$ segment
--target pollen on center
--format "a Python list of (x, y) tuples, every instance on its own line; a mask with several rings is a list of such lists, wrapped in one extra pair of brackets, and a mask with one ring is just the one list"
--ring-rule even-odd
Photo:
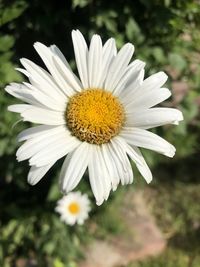
[(71, 97), (68, 103), (65, 115), (67, 126), (71, 130), (72, 134), (82, 141), (85, 141), (92, 144), (98, 144), (98, 145), (109, 142), (111, 138), (117, 135), (120, 131), (125, 120), (125, 116), (124, 109), (118, 98), (114, 96), (109, 92), (102, 89), (87, 89)]

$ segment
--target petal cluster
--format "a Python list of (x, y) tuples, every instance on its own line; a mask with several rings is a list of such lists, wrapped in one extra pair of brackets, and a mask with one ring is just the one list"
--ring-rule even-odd
[[(79, 78), (73, 73), (67, 61), (59, 49), (54, 45), (48, 47), (38, 42), (33, 45), (49, 71), (43, 69), (28, 59), (20, 59), (24, 69), (17, 69), (27, 76), (29, 82), (24, 82), (20, 84), (12, 83), (6, 87), (6, 91), (26, 103), (9, 106), (9, 110), (20, 114), (23, 120), (38, 124), (37, 126), (27, 129), (20, 133), (18, 137), (18, 141), (25, 141), (17, 151), (17, 161), (28, 160), (31, 167), (28, 177), (29, 184), (35, 185), (53, 165), (59, 159), (66, 156), (60, 174), (60, 185), (63, 192), (67, 193), (73, 190), (79, 183), (84, 173), (88, 168), (91, 187), (98, 205), (102, 204), (104, 200), (107, 200), (111, 190), (116, 190), (119, 183), (125, 185), (133, 182), (133, 174), (129, 158), (134, 161), (139, 171), (148, 183), (152, 180), (152, 174), (139, 149), (140, 147), (150, 149), (172, 158), (176, 152), (174, 146), (155, 134), (149, 131), (149, 129), (167, 124), (178, 124), (183, 118), (181, 111), (171, 108), (157, 107), (158, 104), (170, 97), (171, 93), (168, 89), (163, 87), (167, 79), (167, 75), (163, 72), (157, 72), (144, 80), (144, 71), (145, 63), (139, 60), (131, 61), (134, 51), (134, 46), (128, 42), (117, 52), (115, 41), (112, 37), (104, 45), (99, 35), (93, 35), (89, 47), (80, 31), (72, 31), (72, 39)], [(113, 94), (123, 106), (125, 113), (125, 122), (120, 132), (107, 143), (99, 145), (84, 142), (73, 136), (66, 124), (65, 113), (70, 97), (89, 88), (97, 88), (105, 90)]]

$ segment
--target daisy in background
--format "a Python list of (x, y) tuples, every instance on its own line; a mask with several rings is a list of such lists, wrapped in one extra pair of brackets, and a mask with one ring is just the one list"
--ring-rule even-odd
[(73, 225), (76, 223), (82, 225), (88, 217), (89, 212), (91, 208), (90, 206), (90, 202), (87, 195), (86, 194), (82, 194), (79, 192), (71, 192), (58, 201), (55, 210), (60, 214), (61, 220), (65, 222), (66, 224)]
[(117, 52), (115, 41), (112, 37), (103, 45), (99, 35), (93, 35), (88, 49), (88, 47), (82, 34), (77, 30), (72, 30), (72, 39), (79, 78), (74, 74), (62, 53), (55, 45), (48, 47), (38, 42), (33, 45), (47, 67), (48, 72), (24, 57), (21, 62), (25, 69), (17, 69), (28, 77), (29, 81), (21, 84), (12, 83), (5, 88), (7, 92), (27, 103), (9, 106), (10, 111), (20, 113), (23, 120), (39, 124), (20, 133), (17, 141), (25, 141), (17, 151), (17, 161), (28, 160), (31, 167), (28, 177), (28, 182), (33, 185), (37, 183), (55, 163), (59, 159), (66, 156), (60, 174), (60, 182), (61, 190), (65, 193), (72, 191), (78, 184), (88, 167), (90, 184), (98, 205), (102, 204), (104, 200), (107, 200), (111, 190), (115, 191), (119, 183), (125, 185), (133, 182), (133, 174), (129, 158), (134, 161), (139, 171), (148, 183), (152, 181), (152, 175), (138, 147), (149, 149), (173, 158), (175, 151), (175, 147), (157, 135), (148, 130), (152, 128), (167, 124), (178, 124), (183, 118), (182, 114), (178, 109), (159, 107), (153, 107), (170, 97), (171, 93), (167, 88), (162, 88), (168, 78), (164, 72), (157, 72), (144, 80), (144, 71), (145, 63), (139, 60), (130, 62), (134, 52), (134, 46), (128, 42)]

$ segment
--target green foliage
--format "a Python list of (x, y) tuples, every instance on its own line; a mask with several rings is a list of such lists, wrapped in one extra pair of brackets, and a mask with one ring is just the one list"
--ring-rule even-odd
[(1, 26), (9, 22), (11, 22), (15, 19), (19, 17), (24, 11), (26, 9), (27, 5), (25, 2), (26, 1), (15, 1), (17, 2), (13, 2), (11, 5), (7, 6), (2, 1), (0, 4), (0, 26)]
[[(99, 207), (98, 211), (93, 217), (93, 221), (98, 228), (97, 227), (96, 233), (96, 237), (102, 239), (108, 239), (111, 233), (115, 235), (123, 234), (127, 234), (126, 226), (124, 224), (122, 219), (121, 221), (121, 213), (119, 212), (121, 204), (126, 193), (128, 189), (129, 188), (123, 189), (125, 188), (119, 188), (118, 190), (117, 197), (115, 193), (111, 194), (110, 198), (108, 201), (108, 205), (104, 205), (100, 207)], [(100, 226), (103, 225), (103, 227)]]
[(37, 260), (38, 266), (46, 266), (48, 263), (48, 258), (55, 259), (54, 264), (56, 266), (61, 266), (66, 262), (72, 263), (74, 259), (78, 258), (81, 256), (79, 248), (81, 242), (83, 242), (79, 236), (83, 236), (83, 232), (87, 229), (78, 227), (72, 228), (68, 227), (60, 221), (59, 217), (54, 212), (52, 208), (51, 209), (47, 206), (41, 205), (45, 212), (37, 207), (31, 212), (27, 210), (22, 214), (18, 213), (18, 217), (10, 220), (5, 227), (1, 227), (0, 235), (1, 252), (0, 263), (3, 267), (6, 261), (9, 265), (15, 264), (15, 260), (22, 257), (29, 258), (31, 253)]
[(128, 265), (127, 267), (175, 267), (173, 266), (180, 267), (187, 267), (189, 266), (194, 267), (198, 267), (200, 262), (200, 261), (199, 257), (196, 257), (192, 258), (187, 255), (183, 252), (179, 251), (181, 250), (168, 249), (164, 254), (158, 257), (149, 259), (146, 261)]
[[(185, 1), (179, 0), (135, 0), (117, 1), (83, 0), (61, 1), (36, 0), (32, 1), (24, 0), (0, 0), (0, 105), (1, 109), (0, 118), (0, 171), (1, 175), (0, 184), (1, 191), (0, 198), (0, 266), (5, 267), (15, 266), (16, 260), (21, 258), (32, 259), (37, 259), (39, 266), (67, 267), (76, 267), (77, 258), (81, 257), (80, 246), (92, 238), (86, 226), (70, 228), (60, 222), (58, 216), (54, 212), (55, 203), (60, 196), (56, 179), (57, 172), (60, 168), (61, 162), (57, 164), (41, 183), (33, 189), (26, 182), (26, 177), (28, 170), (28, 164), (16, 163), (15, 152), (17, 148), (16, 138), (19, 131), (31, 125), (19, 122), (15, 124), (20, 118), (16, 114), (7, 112), (7, 106), (15, 103), (18, 101), (4, 92), (4, 87), (11, 82), (21, 82), (24, 78), (15, 69), (19, 64), (19, 58), (26, 57), (41, 65), (41, 63), (32, 46), (35, 41), (41, 41), (48, 45), (56, 43), (70, 61), (74, 58), (70, 34), (71, 30), (79, 28), (88, 40), (95, 31), (100, 34), (104, 41), (110, 37), (115, 37), (119, 49), (125, 42), (132, 42), (136, 49), (136, 57), (146, 62), (146, 77), (151, 74), (163, 70), (169, 74), (168, 88), (174, 88), (174, 82), (183, 82), (187, 84), (188, 89), (179, 100), (175, 100), (177, 92), (173, 89), (173, 98), (163, 104), (166, 106), (179, 108), (183, 111), (185, 119), (178, 127), (168, 126), (155, 131), (174, 144), (177, 149), (174, 170), (179, 169), (178, 177), (185, 177), (185, 166), (193, 166), (195, 159), (199, 157), (199, 150), (200, 142), (199, 135), (200, 119), (198, 114), (199, 110), (200, 89), (200, 32), (200, 7), (198, 1), (189, 0)], [(178, 228), (185, 229), (180, 235), (187, 236), (187, 228), (188, 224), (193, 222), (199, 212), (198, 207), (193, 205), (194, 197), (184, 201), (181, 207), (183, 214), (173, 223), (176, 212), (172, 208), (177, 206), (182, 199), (181, 194), (187, 194), (181, 186), (169, 208), (165, 206), (166, 213), (170, 214), (168, 224), (172, 224), (175, 232)], [(115, 198), (108, 208), (94, 209), (92, 215), (97, 225), (102, 226), (98, 233), (100, 237), (104, 237), (110, 233), (118, 234), (124, 227), (119, 223), (112, 223), (120, 220), (113, 205), (117, 205)], [(148, 151), (143, 151), (150, 166), (156, 166), (160, 163), (170, 172), (172, 161)], [(174, 261), (177, 267), (187, 266), (188, 256), (184, 259), (182, 250), (179, 254), (179, 247), (176, 252), (178, 256), (176, 260), (171, 250), (167, 252)], [(163, 266), (170, 267), (171, 263), (165, 265), (167, 257), (165, 255), (158, 259), (152, 259), (146, 263), (132, 266)], [(167, 203), (171, 202), (170, 196), (166, 194), (159, 188), (162, 197)], [(87, 182), (82, 182), (81, 189), (91, 194)], [(193, 208), (189, 209), (186, 203), (190, 203)], [(191, 183), (191, 178), (187, 178), (187, 184)], [(195, 263), (189, 266), (196, 267)], [(71, 61), (73, 67), (76, 65)], [(186, 220), (187, 225), (183, 225)]]

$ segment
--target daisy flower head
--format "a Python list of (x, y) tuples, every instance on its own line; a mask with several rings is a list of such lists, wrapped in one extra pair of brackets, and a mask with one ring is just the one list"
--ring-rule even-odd
[(25, 69), (17, 69), (28, 77), (29, 81), (21, 84), (12, 83), (5, 88), (7, 92), (27, 103), (9, 106), (10, 111), (19, 113), (24, 121), (40, 124), (40, 125), (27, 129), (20, 133), (18, 137), (18, 141), (25, 141), (17, 151), (17, 157), (18, 161), (29, 159), (29, 163), (31, 167), (28, 177), (28, 182), (33, 185), (40, 180), (58, 159), (66, 156), (60, 174), (60, 185), (63, 192), (68, 193), (78, 185), (84, 173), (88, 168), (90, 184), (97, 204), (100, 205), (107, 200), (111, 190), (115, 191), (120, 181), (122, 185), (133, 183), (133, 174), (129, 158), (134, 161), (139, 171), (148, 183), (152, 180), (152, 175), (138, 147), (152, 150), (170, 157), (175, 155), (175, 147), (157, 135), (149, 131), (151, 128), (167, 124), (178, 124), (183, 118), (182, 113), (177, 109), (155, 106), (170, 97), (171, 93), (168, 89), (162, 87), (168, 78), (164, 72), (157, 72), (144, 80), (144, 71), (145, 63), (136, 59), (130, 63), (135, 47), (128, 42), (117, 52), (115, 41), (112, 37), (103, 44), (99, 35), (93, 35), (89, 47), (80, 31), (72, 30), (72, 38), (79, 78), (73, 73), (67, 61), (59, 49), (54, 45), (48, 47), (38, 42), (34, 44), (34, 47), (46, 65), (48, 72), (28, 59), (22, 58), (21, 62)]
[(66, 224), (73, 225), (76, 223), (82, 225), (88, 217), (89, 212), (91, 208), (90, 206), (90, 202), (87, 195), (86, 194), (82, 194), (79, 192), (71, 192), (59, 200), (55, 209), (60, 215), (62, 222), (63, 220)]

